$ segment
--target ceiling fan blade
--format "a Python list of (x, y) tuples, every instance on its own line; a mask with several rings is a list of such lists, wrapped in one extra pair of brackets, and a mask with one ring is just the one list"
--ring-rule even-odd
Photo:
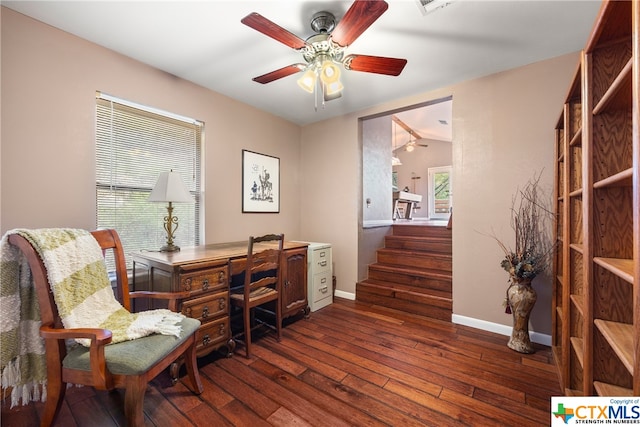
[(398, 76), (402, 71), (407, 62), (406, 59), (393, 58), (373, 56), (363, 55), (349, 55), (344, 59), (343, 63), (346, 69), (351, 70), (365, 72), (395, 76)]
[(294, 49), (299, 50), (306, 46), (306, 42), (302, 39), (285, 29), (276, 24), (268, 19), (257, 13), (253, 12), (248, 15), (241, 20), (242, 23), (276, 40)]
[(301, 71), (305, 66), (302, 64), (293, 64), (271, 72), (254, 78), (252, 80), (259, 83), (264, 84), (269, 83), (275, 80), (297, 73)]
[(345, 14), (331, 34), (331, 40), (342, 47), (349, 46), (374, 22), (387, 10), (388, 5), (385, 1), (379, 0), (356, 0)]

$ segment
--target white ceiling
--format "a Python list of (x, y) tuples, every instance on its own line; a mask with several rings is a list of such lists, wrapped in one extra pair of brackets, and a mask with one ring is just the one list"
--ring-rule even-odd
[(600, 6), (600, 1), (506, 1), (456, 0), (448, 6), (426, 15), (420, 9), (418, 0), (388, 0), (389, 9), (348, 48), (347, 53), (406, 58), (408, 62), (400, 77), (393, 77), (345, 70), (341, 75), (345, 88), (341, 98), (314, 109), (314, 97), (298, 88), (295, 74), (265, 85), (253, 82), (252, 78), (288, 65), (305, 61), (298, 52), (242, 24), (240, 20), (251, 12), (257, 12), (303, 39), (313, 34), (308, 22), (315, 12), (326, 10), (341, 18), (353, 2), (336, 0), (296, 1), (287, 0), (171, 1), (3, 1), (2, 5), (167, 72), (302, 125), (360, 110), (393, 100), (579, 50), (585, 45)]

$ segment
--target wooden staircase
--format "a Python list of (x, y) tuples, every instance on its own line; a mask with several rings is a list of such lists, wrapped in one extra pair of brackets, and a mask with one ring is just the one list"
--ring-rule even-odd
[(391, 235), (385, 236), (385, 247), (377, 250), (377, 262), (368, 266), (368, 278), (356, 284), (356, 300), (450, 322), (452, 313), (452, 247), (451, 230), (443, 225), (412, 224), (393, 224)]

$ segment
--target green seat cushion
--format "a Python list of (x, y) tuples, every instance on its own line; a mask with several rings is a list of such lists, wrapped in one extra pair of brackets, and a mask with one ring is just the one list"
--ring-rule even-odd
[[(144, 373), (167, 355), (177, 346), (186, 340), (200, 328), (200, 320), (185, 317), (180, 323), (182, 330), (180, 336), (155, 334), (133, 340), (105, 346), (105, 357), (108, 370), (113, 374), (124, 375), (136, 375)], [(63, 362), (64, 368), (69, 368), (90, 371), (90, 355), (89, 348), (78, 345), (69, 351)]]

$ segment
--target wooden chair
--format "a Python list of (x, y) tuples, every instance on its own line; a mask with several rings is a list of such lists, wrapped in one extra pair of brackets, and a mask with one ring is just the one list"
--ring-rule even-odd
[[(243, 331), (234, 335), (234, 339), (245, 345), (245, 357), (249, 358), (251, 351), (251, 331), (262, 325), (268, 326), (276, 331), (277, 340), (279, 341), (281, 337), (282, 317), (281, 306), (279, 298), (281, 293), (280, 272), (280, 261), (284, 240), (284, 234), (276, 235), (272, 234), (264, 236), (249, 238), (248, 249), (246, 260), (232, 260), (230, 268), (231, 273), (244, 269), (244, 282), (243, 286), (231, 290), (230, 299), (232, 306), (242, 309)], [(270, 325), (264, 322), (257, 322), (255, 315), (255, 309), (271, 302), (275, 307), (270, 312), (275, 316), (275, 325)], [(255, 244), (261, 244), (259, 249), (254, 253)], [(244, 339), (238, 339), (241, 335)]]
[[(92, 386), (99, 390), (125, 389), (125, 418), (128, 426), (144, 426), (143, 401), (148, 382), (168, 367), (177, 359), (183, 356), (193, 393), (200, 394), (203, 390), (196, 362), (196, 345), (195, 336), (200, 324), (198, 320), (186, 318), (181, 322), (182, 332), (179, 337), (156, 334), (137, 339), (109, 345), (112, 335), (109, 330), (85, 328), (81, 329), (64, 329), (51, 292), (46, 269), (35, 248), (24, 237), (13, 233), (9, 238), (10, 243), (18, 247), (27, 258), (32, 274), (38, 297), (42, 324), (39, 334), (44, 338), (47, 364), (47, 398), (41, 420), (41, 426), (49, 426), (54, 423), (63, 402), (67, 383)], [(170, 299), (169, 306), (175, 310), (177, 298), (187, 296), (179, 294), (144, 292), (129, 292), (127, 273), (122, 245), (115, 230), (101, 230), (92, 232), (104, 252), (113, 249), (118, 289), (118, 298), (125, 309), (130, 310), (130, 299), (140, 297)], [(65, 340), (78, 338), (91, 339), (90, 347), (78, 346), (67, 350)]]

